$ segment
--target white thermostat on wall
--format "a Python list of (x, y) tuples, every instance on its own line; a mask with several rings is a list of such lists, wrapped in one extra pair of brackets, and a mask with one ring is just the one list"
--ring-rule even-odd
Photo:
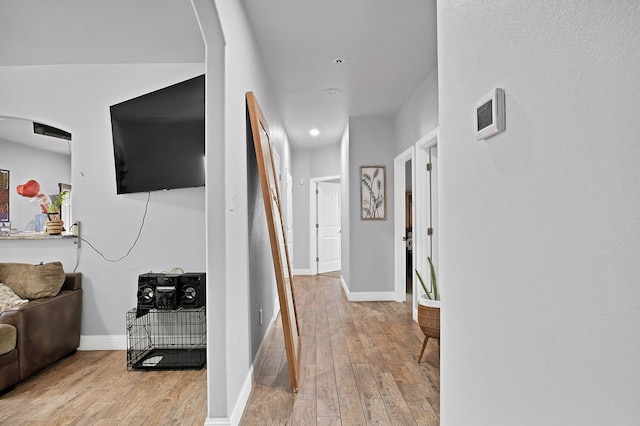
[(475, 122), (477, 131), (476, 136), (476, 140), (483, 140), (493, 136), (505, 130), (505, 91), (500, 88), (496, 88), (481, 99), (476, 105), (476, 117)]

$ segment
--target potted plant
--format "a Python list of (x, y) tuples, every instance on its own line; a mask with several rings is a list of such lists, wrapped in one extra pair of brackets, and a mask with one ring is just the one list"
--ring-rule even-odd
[(416, 268), (416, 273), (418, 278), (425, 293), (419, 300), (418, 311), (418, 323), (425, 337), (420, 355), (418, 361), (420, 362), (428, 342), (428, 338), (434, 338), (438, 340), (438, 349), (440, 349), (440, 295), (438, 289), (434, 265), (431, 258), (427, 257), (430, 267), (431, 282), (432, 290), (428, 289), (422, 277)]
[(425, 293), (426, 300), (430, 300), (440, 302), (440, 296), (439, 291), (437, 285), (437, 281), (436, 277), (435, 270), (431, 257), (427, 257), (430, 268), (432, 289), (431, 291), (428, 289), (422, 277), (416, 268), (416, 273), (423, 289)]
[(60, 210), (61, 206), (65, 199), (68, 194), (68, 191), (61, 191), (56, 197), (56, 198), (48, 207), (46, 226), (46, 230), (49, 235), (57, 235), (61, 234), (64, 228), (64, 223), (60, 217)]

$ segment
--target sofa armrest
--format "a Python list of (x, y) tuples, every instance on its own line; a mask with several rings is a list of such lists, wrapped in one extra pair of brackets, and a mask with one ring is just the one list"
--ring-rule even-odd
[(61, 289), (62, 290), (77, 290), (82, 288), (82, 273), (65, 273), (65, 280)]
[(0, 323), (12, 324), (17, 330), (17, 341), (16, 346), (19, 356), (20, 376), (21, 380), (27, 377), (76, 350), (80, 343), (80, 339), (82, 307), (82, 290), (63, 290), (57, 296), (33, 300), (26, 304), (10, 308), (0, 314)]

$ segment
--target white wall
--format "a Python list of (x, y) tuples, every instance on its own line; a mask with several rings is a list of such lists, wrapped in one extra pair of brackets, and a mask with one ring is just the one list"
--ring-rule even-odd
[[(290, 151), (279, 108), (271, 91), (264, 66), (242, 4), (238, 2), (193, 0), (205, 39), (207, 50), (207, 81), (224, 91), (217, 93), (208, 89), (207, 100), (211, 110), (206, 113), (209, 119), (207, 147), (219, 153), (216, 157), (207, 156), (207, 268), (216, 278), (213, 291), (207, 293), (208, 311), (208, 424), (235, 424), (239, 419), (251, 385), (251, 325), (249, 272), (250, 268), (249, 247), (249, 219), (247, 197), (247, 134), (245, 92), (254, 91), (269, 126), (271, 139), (281, 156), (281, 171), (290, 169)], [(263, 277), (266, 284), (270, 277)], [(266, 251), (262, 256), (272, 255)]]
[[(388, 293), (394, 291), (393, 272), (393, 196), (393, 170), (394, 144), (389, 141), (394, 141), (394, 129), (392, 117), (358, 117), (349, 119), (349, 192), (350, 196), (348, 201), (350, 264), (348, 287), (351, 293)], [(386, 220), (370, 220), (364, 221), (360, 219), (360, 166), (379, 165), (386, 166)]]
[(341, 172), (340, 144), (335, 144), (309, 150), (297, 149), (293, 151), (293, 164), (292, 168), (293, 190), (294, 242), (293, 265), (295, 269), (308, 270), (315, 265), (309, 265), (310, 235), (310, 179), (331, 176), (339, 176)]
[(438, 71), (437, 66), (432, 69), (424, 80), (395, 116), (394, 123), (396, 131), (395, 147), (395, 155), (398, 155), (414, 144), (421, 138), (438, 126)]
[(350, 261), (351, 263), (350, 248), (350, 223), (351, 219), (350, 196), (350, 181), (349, 130), (348, 125), (344, 131), (340, 143), (341, 197), (341, 207), (342, 211), (341, 224), (341, 276), (344, 284), (348, 289), (350, 280), (351, 272)]
[[(519, 2), (496, 0), (486, 2), (442, 0), (438, 2), (441, 218), (441, 246), (440, 281), (444, 282), (442, 298), (441, 415), (442, 425), (640, 425), (640, 362), (640, 229), (638, 225), (640, 174), (640, 127), (637, 120), (640, 101), (640, 8), (636, 1)], [(483, 142), (475, 141), (473, 117), (475, 102), (496, 86), (506, 89), (506, 132)]]
[(310, 176), (313, 178), (331, 176), (336, 176), (340, 175), (340, 146), (337, 142), (336, 144), (330, 145), (324, 147), (316, 148), (310, 151)]
[[(74, 195), (73, 205), (74, 219), (82, 221), (81, 234), (108, 258), (114, 260), (125, 255), (135, 240), (142, 222), (147, 194), (116, 195), (109, 109), (110, 105), (203, 73), (203, 64), (154, 64), (150, 65), (73, 65), (0, 68), (0, 114), (32, 118), (51, 123), (72, 133), (71, 181)], [(137, 275), (150, 271), (167, 271), (175, 266), (190, 271), (205, 270), (204, 242), (204, 188), (195, 188), (152, 193), (144, 226), (138, 243), (127, 258), (119, 262), (107, 262), (85, 242), (81, 244), (77, 271), (83, 273), (83, 301), (82, 336), (97, 339), (103, 336), (123, 337), (125, 333), (125, 312), (136, 306)], [(73, 270), (76, 251), (56, 253), (39, 243), (22, 261), (29, 262), (60, 256), (66, 270)], [(14, 242), (7, 241), (3, 248)]]
[(299, 270), (307, 270), (310, 268), (309, 261), (309, 224), (310, 206), (309, 201), (311, 161), (311, 150), (306, 150), (297, 149), (293, 151), (292, 175), (293, 179), (293, 245), (294, 249), (292, 254), (293, 260), (293, 268)]
[(51, 197), (58, 193), (58, 183), (71, 183), (71, 160), (69, 156), (39, 149), (9, 141), (0, 141), (0, 169), (10, 170), (10, 219), (12, 227), (20, 231), (33, 230), (35, 214), (41, 213), (40, 205), (36, 198), (26, 198), (17, 193), (16, 187), (23, 184), (32, 179), (36, 180), (41, 186), (41, 190)]

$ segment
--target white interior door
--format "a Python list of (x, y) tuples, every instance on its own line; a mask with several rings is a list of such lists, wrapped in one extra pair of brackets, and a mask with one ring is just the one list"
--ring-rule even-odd
[(340, 183), (324, 182), (317, 182), (317, 248), (317, 263), (318, 273), (341, 270), (341, 198)]
[[(413, 270), (415, 263), (415, 256), (416, 252), (414, 244), (410, 253), (411, 257), (411, 270), (407, 271), (407, 254), (406, 229), (407, 225), (406, 204), (406, 199), (405, 194), (409, 189), (412, 193), (412, 200), (416, 201), (414, 184), (415, 180), (414, 153), (414, 148), (410, 147), (394, 159), (394, 243), (394, 285), (396, 297), (395, 300), (399, 302), (405, 301), (406, 297), (407, 273), (412, 275), (413, 290), (412, 293), (415, 299), (415, 278)], [(412, 242), (415, 242), (415, 229), (412, 229)], [(412, 218), (415, 218), (415, 208), (412, 208)], [(415, 206), (414, 201), (411, 206)]]
[[(438, 262), (438, 241), (439, 237), (438, 208), (438, 152), (437, 145), (430, 147), (428, 152), (429, 156), (430, 170), (427, 175), (429, 188), (429, 206), (428, 210), (429, 222), (428, 240), (429, 244), (429, 255), (431, 258), (435, 268), (437, 268)], [(429, 284), (431, 281), (429, 278)]]
[[(413, 232), (414, 266), (421, 274), (426, 284), (430, 287), (430, 270), (427, 257), (432, 257), (437, 274), (438, 262), (438, 240), (439, 236), (438, 215), (438, 187), (437, 183), (438, 167), (437, 145), (438, 141), (438, 128), (434, 130), (420, 139), (416, 144), (415, 190), (413, 195), (414, 211)], [(418, 296), (424, 292), (414, 274), (414, 309), (413, 316), (417, 321), (417, 312)]]

